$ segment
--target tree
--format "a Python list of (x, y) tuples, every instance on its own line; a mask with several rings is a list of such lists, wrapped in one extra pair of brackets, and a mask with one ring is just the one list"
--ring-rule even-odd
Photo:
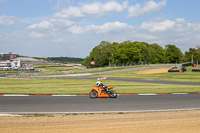
[(99, 45), (94, 48), (93, 49), (90, 53), (91, 54), (87, 57), (86, 58), (84, 62), (84, 63), (87, 67), (89, 63), (92, 59), (95, 61), (95, 65), (96, 67), (110, 65), (110, 64), (114, 64), (114, 47), (111, 43), (106, 41), (102, 41)]
[[(84, 61), (84, 65), (89, 66), (90, 61), (93, 60), (95, 61), (95, 65), (96, 67), (110, 65), (122, 63), (166, 63), (179, 63), (183, 61), (184, 56), (179, 48), (174, 45), (169, 44), (165, 46), (165, 50), (159, 45), (155, 43), (153, 44), (149, 44), (145, 42), (141, 42), (135, 41), (136, 42), (126, 41), (119, 43), (114, 42), (111, 44), (112, 43), (106, 41), (102, 41), (98, 46), (94, 47), (90, 53), (90, 55), (86, 57)], [(200, 51), (200, 48), (197, 49)]]
[(119, 44), (115, 42), (112, 44), (110, 44), (105, 47), (106, 51), (106, 55), (108, 59), (109, 63), (109, 67), (110, 66), (115, 64), (115, 55), (114, 57), (115, 53), (115, 52), (119, 45)]
[(140, 62), (141, 60), (141, 53), (137, 46), (133, 43), (129, 41), (124, 41), (126, 42), (121, 43), (118, 47), (115, 52), (115, 60), (116, 62), (114, 63), (125, 63)]
[(89, 67), (90, 65), (90, 61), (92, 60), (90, 56), (87, 56), (84, 60), (83, 64), (84, 66)]
[(200, 61), (200, 47), (196, 47), (198, 48), (190, 48), (188, 52), (187, 50), (185, 53), (185, 57), (188, 62), (191, 62), (192, 59), (192, 57), (194, 62)]
[(135, 41), (134, 44), (135, 46), (136, 44), (136, 46), (140, 52), (141, 55), (140, 56), (139, 62), (150, 63), (151, 61), (151, 57), (149, 56), (150, 54), (149, 48), (149, 44), (144, 42), (139, 42)]
[(166, 48), (165, 56), (167, 64), (168, 63), (178, 63), (182, 62), (182, 60), (183, 54), (179, 48), (174, 45), (169, 44), (165, 46)]
[(165, 50), (159, 45), (155, 43), (150, 45), (152, 46), (151, 47), (154, 49), (155, 53), (155, 57), (153, 59), (152, 63), (164, 63)]

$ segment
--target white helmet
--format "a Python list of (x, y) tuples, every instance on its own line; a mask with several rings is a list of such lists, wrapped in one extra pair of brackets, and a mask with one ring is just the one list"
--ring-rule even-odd
[(101, 84), (100, 81), (97, 81), (96, 84), (97, 86)]

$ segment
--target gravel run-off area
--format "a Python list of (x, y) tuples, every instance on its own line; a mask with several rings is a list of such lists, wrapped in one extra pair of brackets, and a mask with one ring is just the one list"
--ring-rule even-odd
[(162, 112), (128, 113), (122, 113), (96, 114), (40, 114), (34, 115), (12, 116), (0, 116), (0, 133), (97, 133), (108, 132), (123, 133), (121, 132), (128, 133), (134, 133), (132, 132), (141, 133), (199, 133), (200, 129), (200, 110), (194, 110), (192, 111), (180, 111)]

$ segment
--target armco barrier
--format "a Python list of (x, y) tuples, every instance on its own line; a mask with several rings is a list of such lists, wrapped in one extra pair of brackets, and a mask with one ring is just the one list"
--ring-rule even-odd
[(183, 66), (181, 67), (186, 67), (194, 65), (191, 63), (185, 63), (181, 65)]

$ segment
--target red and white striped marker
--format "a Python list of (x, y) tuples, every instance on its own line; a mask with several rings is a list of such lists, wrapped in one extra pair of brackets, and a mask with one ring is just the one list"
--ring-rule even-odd
[(99, 78), (96, 80), (103, 80), (108, 78), (106, 77), (101, 77), (103, 78)]

